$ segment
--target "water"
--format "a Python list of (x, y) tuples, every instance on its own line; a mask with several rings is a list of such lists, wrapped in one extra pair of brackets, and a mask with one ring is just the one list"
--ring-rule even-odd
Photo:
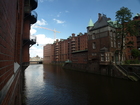
[(138, 82), (134, 82), (126, 80), (119, 79), (103, 76), (86, 73), (74, 71), (67, 70), (63, 70), (60, 66), (44, 65), (39, 64), (37, 65), (31, 65), (26, 69), (25, 74), (25, 94), (27, 98), (26, 103), (28, 105), (140, 105), (140, 83)]

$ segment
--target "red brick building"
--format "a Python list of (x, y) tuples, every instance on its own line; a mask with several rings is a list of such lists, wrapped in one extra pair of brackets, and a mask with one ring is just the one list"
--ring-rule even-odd
[[(139, 35), (137, 37), (137, 49), (139, 49), (140, 51), (140, 32), (139, 30)], [(135, 21), (140, 21), (140, 14), (138, 14), (132, 19)], [(140, 27), (139, 28), (140, 30)]]
[[(72, 61), (73, 63), (73, 59), (75, 62), (75, 59), (72, 58), (74, 58), (73, 55), (76, 56), (77, 59), (79, 59), (77, 55), (78, 52), (82, 53), (84, 51), (82, 50), (87, 50), (87, 36), (86, 32), (85, 34), (80, 33), (79, 35), (75, 36), (74, 32), (70, 37), (66, 39), (56, 40), (51, 46), (51, 50), (52, 48), (51, 53), (52, 55), (49, 54), (50, 51), (49, 51), (46, 52), (45, 50), (49, 48), (46, 48), (50, 46), (48, 45), (44, 46), (44, 56), (43, 62), (46, 63), (46, 60), (45, 56), (46, 56), (48, 52), (48, 55), (48, 56), (52, 56), (51, 62), (57, 63), (62, 63), (68, 60)], [(78, 60), (77, 63), (80, 62), (82, 62)], [(76, 52), (76, 53), (73, 52), (77, 51)], [(51, 63), (49, 62), (47, 62), (47, 63)], [(85, 61), (84, 62), (85, 64)]]
[[(121, 58), (120, 53), (121, 41), (121, 37), (117, 34), (118, 30), (117, 23), (116, 21), (111, 21), (111, 19), (106, 17), (106, 15), (98, 13), (98, 20), (97, 20), (94, 25), (90, 19), (89, 26), (87, 27), (88, 35), (88, 59), (89, 63), (93, 63), (97, 65), (98, 65), (98, 67), (95, 67), (95, 69), (99, 69), (99, 66), (100, 65), (107, 65), (111, 63), (120, 63)], [(138, 45), (139, 39), (138, 41), (139, 36), (134, 36), (126, 35), (128, 36), (123, 39), (123, 45), (125, 46), (123, 50), (122, 61), (128, 60), (132, 59), (131, 52), (132, 48), (137, 48), (137, 43)], [(127, 43), (131, 41), (133, 41), (133, 44), (129, 45)], [(137, 18), (138, 20), (138, 17), (136, 17), (133, 19)], [(119, 36), (120, 38), (118, 38)]]
[[(134, 49), (139, 49), (140, 51), (140, 27), (139, 30), (139, 35), (135, 36), (133, 36), (129, 34), (125, 39), (126, 47), (125, 48), (126, 60), (133, 60), (134, 59), (131, 54), (131, 50)], [(137, 14), (133, 19), (133, 21), (140, 21), (140, 14)], [(131, 42), (132, 42), (132, 43), (131, 44)]]
[(44, 46), (44, 48), (43, 52), (44, 50), (43, 54), (45, 55), (43, 57), (44, 61), (43, 59), (44, 64), (48, 64), (52, 62), (53, 58), (52, 57), (52, 44), (48, 44)]
[[(91, 20), (90, 22), (88, 28), (87, 26), (88, 32), (88, 58), (89, 62), (93, 63), (97, 63), (98, 66), (98, 64), (103, 65), (107, 65), (111, 62), (118, 62), (119, 60), (119, 55), (116, 51), (120, 49), (120, 44), (119, 40), (116, 39), (116, 30), (114, 26), (113, 28), (113, 24), (115, 27), (115, 21), (114, 23), (109, 19), (111, 18), (107, 18), (106, 15), (103, 14), (103, 15), (99, 13), (98, 16), (98, 20), (94, 23), (96, 24), (91, 25)], [(99, 67), (98, 67), (94, 69), (99, 69)]]
[(37, 0), (0, 0), (0, 92), (1, 90), (0, 103), (2, 105), (21, 105), (21, 89), (23, 72), (25, 68), (29, 65), (29, 47), (34, 44), (36, 43), (36, 39), (30, 39), (30, 24), (34, 24), (37, 20), (37, 15), (34, 11), (35, 14), (33, 14), (32, 9), (33, 11), (36, 7), (37, 9)]

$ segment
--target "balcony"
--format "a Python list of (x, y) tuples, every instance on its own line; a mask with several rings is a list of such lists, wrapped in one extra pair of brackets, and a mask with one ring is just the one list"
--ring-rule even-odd
[(30, 39), (23, 39), (23, 46), (28, 45), (26, 44), (30, 45), (30, 47), (35, 44), (36, 44), (36, 36), (31, 36)]
[(30, 24), (33, 24), (37, 22), (37, 13), (34, 11), (32, 11), (30, 17)]
[(76, 50), (75, 48), (72, 48), (71, 52), (72, 50), (72, 52)]
[(31, 11), (32, 10), (33, 10), (37, 8), (38, 4), (38, 0), (30, 0)]
[(74, 48), (77, 46), (73, 45), (70, 47)]

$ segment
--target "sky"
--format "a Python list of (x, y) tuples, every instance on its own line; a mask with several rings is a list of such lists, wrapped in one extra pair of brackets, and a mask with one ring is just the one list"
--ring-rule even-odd
[[(90, 19), (92, 19), (93, 23), (94, 23), (97, 21), (98, 17), (98, 13), (104, 14), (113, 21), (115, 21), (115, 19), (116, 11), (120, 10), (120, 8), (124, 6), (131, 10), (132, 14), (133, 12), (133, 17), (138, 13), (140, 13), (140, 0), (38, 0), (38, 6), (34, 11), (38, 13), (37, 21), (35, 24), (31, 25), (30, 35), (38, 37), (37, 38), (37, 44), (33, 45), (30, 49), (30, 57), (34, 57), (38, 55), (39, 57), (43, 57), (43, 46), (47, 44), (52, 44), (55, 39), (67, 39), (73, 33), (75, 33), (75, 35), (79, 34), (80, 32), (85, 33), (87, 32), (86, 26), (87, 28)], [(55, 30), (61, 33), (58, 33), (54, 34), (54, 32), (50, 30)], [(42, 28), (40, 28), (36, 26), (44, 27)], [(39, 44), (39, 46), (36, 45)]]

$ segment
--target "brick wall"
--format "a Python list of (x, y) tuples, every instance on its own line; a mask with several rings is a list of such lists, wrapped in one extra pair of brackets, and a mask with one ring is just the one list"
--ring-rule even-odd
[(0, 0), (0, 89), (1, 93), (0, 102), (1, 105), (20, 105), (21, 103), (21, 97), (20, 93), (21, 85), (21, 81), (20, 76), (21, 72), (21, 68), (20, 68), (15, 71), (14, 70), (14, 62), (16, 62), (20, 63), (20, 57), (21, 43), (22, 45), (21, 39), (22, 27), (19, 27), (22, 25), (23, 13), (23, 0)]
[[(5, 1), (0, 1), (0, 70), (1, 68), (0, 72), (1, 76), (0, 82), (2, 83), (0, 84), (1, 90), (3, 87), (7, 82), (13, 74), (14, 72), (14, 47), (15, 41), (16, 21), (16, 5), (15, 0), (9, 1), (11, 0), (3, 0)], [(5, 78), (6, 77), (8, 78)]]

